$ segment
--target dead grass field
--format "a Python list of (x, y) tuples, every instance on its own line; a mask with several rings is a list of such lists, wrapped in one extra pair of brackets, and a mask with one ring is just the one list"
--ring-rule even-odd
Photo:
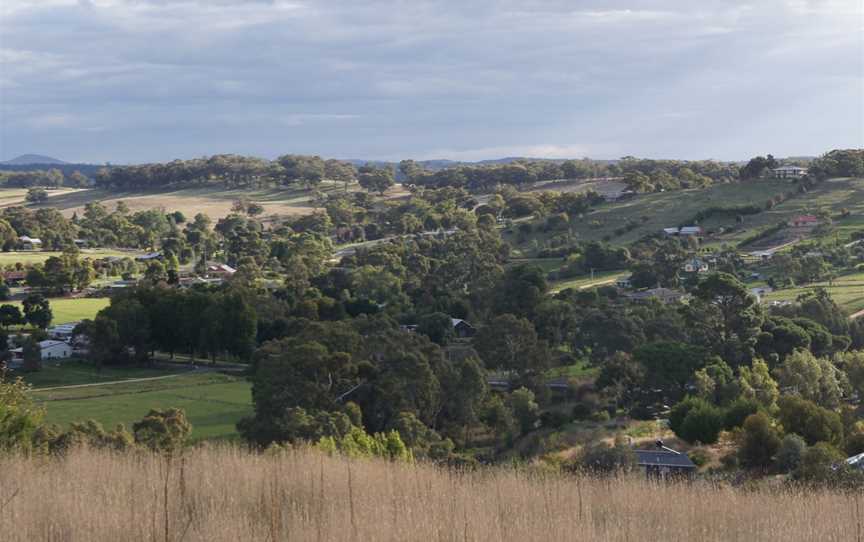
[(236, 448), (198, 448), (172, 463), (154, 455), (113, 455), (105, 452), (79, 451), (64, 459), (10, 457), (0, 458), (0, 532), (7, 541), (57, 540), (70, 541), (271, 541), (294, 540), (339, 541), (469, 541), (632, 540), (693, 541), (861, 541), (862, 496), (817, 491), (775, 490), (747, 491), (703, 484), (657, 485), (637, 477), (609, 480), (533, 474), (509, 469), (490, 469), (472, 473), (449, 472), (429, 466), (343, 459), (300, 449), (280, 455), (254, 455)]
[[(314, 211), (310, 191), (302, 188), (236, 189), (226, 189), (216, 186), (149, 192), (120, 192), (97, 189), (73, 189), (65, 188), (48, 190), (49, 197), (47, 201), (31, 208), (49, 207), (58, 209), (69, 218), (76, 211), (80, 216), (86, 203), (99, 201), (111, 209), (120, 201), (124, 201), (133, 212), (158, 208), (171, 212), (179, 210), (190, 219), (199, 212), (203, 212), (215, 220), (229, 214), (233, 202), (242, 197), (263, 206), (265, 217), (275, 217), (308, 214)], [(26, 189), (0, 188), (0, 208), (25, 204)], [(344, 191), (344, 184), (326, 181), (317, 187), (324, 194)], [(384, 195), (389, 198), (401, 197), (408, 193), (401, 185), (396, 185)], [(359, 185), (349, 185), (349, 191), (359, 191)]]

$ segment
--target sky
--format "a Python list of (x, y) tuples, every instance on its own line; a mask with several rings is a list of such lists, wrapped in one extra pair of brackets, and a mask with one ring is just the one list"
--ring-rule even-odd
[(864, 4), (859, 0), (687, 0), (665, 1), (637, 0), (295, 0), (1, 0), (0, 5), (0, 160), (35, 152), (74, 162), (142, 163), (232, 153), (272, 158), (285, 153), (316, 154), (329, 158), (478, 160), (509, 156), (557, 158), (616, 158), (627, 155), (654, 158), (741, 160), (766, 152), (779, 156), (817, 155), (834, 148), (864, 147)]

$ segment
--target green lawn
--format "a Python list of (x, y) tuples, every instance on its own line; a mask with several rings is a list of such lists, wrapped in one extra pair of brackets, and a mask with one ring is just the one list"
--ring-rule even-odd
[[(17, 263), (26, 264), (42, 263), (52, 256), (60, 256), (63, 252), (55, 251), (14, 251), (10, 252), (0, 252), (0, 265), (5, 266), (13, 265)], [(134, 251), (114, 249), (82, 249), (79, 256), (83, 258), (99, 259), (109, 257), (128, 257), (133, 258), (143, 253), (143, 251)]]
[(590, 366), (587, 362), (582, 361), (571, 365), (552, 368), (545, 373), (548, 378), (578, 378), (592, 376), (596, 376), (599, 371), (599, 368)]
[[(85, 319), (93, 319), (99, 311), (108, 306), (110, 302), (110, 298), (57, 298), (49, 300), (53, 315), (52, 325), (60, 324), (78, 321)], [(6, 303), (21, 306), (21, 301), (15, 301)]]
[(22, 375), (26, 382), (35, 389), (59, 386), (76, 385), (103, 382), (108, 382), (132, 379), (154, 377), (177, 374), (186, 370), (168, 370), (153, 368), (129, 368), (103, 367), (101, 371), (97, 371), (95, 365), (89, 362), (69, 360), (57, 365), (47, 365), (41, 371)]
[(230, 376), (218, 373), (196, 373), (142, 382), (132, 382), (63, 390), (33, 391), (33, 397), (47, 408), (47, 422), (65, 425), (75, 421), (93, 419), (109, 428), (123, 422), (130, 429), (132, 424), (145, 416), (150, 409), (176, 407), (184, 410), (193, 427), (193, 440), (237, 438), (235, 423), (252, 412), (250, 383), (241, 377)]
[(828, 291), (836, 303), (850, 313), (857, 312), (864, 309), (864, 273), (855, 273), (839, 277), (830, 284), (826, 282), (816, 283), (800, 287), (774, 291), (764, 296), (763, 301), (769, 303), (773, 301), (793, 301), (800, 295), (817, 287), (823, 287)]

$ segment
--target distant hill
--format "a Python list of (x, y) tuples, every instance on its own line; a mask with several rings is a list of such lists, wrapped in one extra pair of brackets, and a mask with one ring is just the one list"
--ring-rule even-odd
[(9, 160), (0, 162), (0, 165), (63, 165), (68, 163), (52, 157), (42, 155), (32, 154), (24, 154)]

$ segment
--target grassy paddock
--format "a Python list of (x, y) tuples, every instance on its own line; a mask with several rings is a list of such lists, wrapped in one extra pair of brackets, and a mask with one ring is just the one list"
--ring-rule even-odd
[[(33, 398), (47, 408), (47, 422), (66, 425), (74, 421), (93, 419), (110, 428), (122, 423), (128, 427), (145, 416), (150, 409), (175, 407), (184, 409), (193, 427), (192, 439), (236, 438), (236, 423), (242, 418), (251, 414), (251, 384), (244, 379), (217, 373), (194, 373), (173, 375), (156, 371), (157, 375), (129, 374), (126, 378), (143, 378), (149, 376), (168, 376), (162, 379), (43, 391), (33, 390)], [(124, 380), (115, 373), (114, 380)]]
[(781, 301), (794, 301), (799, 295), (813, 290), (817, 287), (821, 287), (827, 290), (835, 302), (844, 309), (851, 313), (864, 310), (864, 273), (853, 273), (836, 278), (831, 283), (825, 282), (816, 283), (796, 288), (792, 288), (773, 291), (764, 296), (764, 302)]
[[(13, 265), (17, 263), (26, 264), (44, 263), (49, 258), (53, 256), (61, 256), (63, 252), (57, 251), (12, 251), (10, 252), (0, 252), (0, 266), (6, 266)], [(133, 258), (143, 253), (143, 251), (137, 250), (105, 249), (80, 249), (80, 258), (99, 259), (109, 257), (126, 257)]]
[(115, 367), (106, 366), (99, 370), (90, 362), (74, 360), (68, 360), (55, 365), (46, 365), (41, 371), (23, 374), (23, 379), (35, 389), (61, 386), (78, 385), (162, 376), (179, 373), (177, 370), (167, 370), (155, 368)]
[[(93, 319), (99, 311), (106, 307), (110, 304), (110, 298), (57, 298), (49, 300), (53, 315), (52, 325), (67, 323), (87, 319)], [(5, 304), (12, 304), (21, 307), (22, 303), (19, 301), (12, 301)]]
[(475, 472), (448, 471), (424, 464), (403, 464), (329, 457), (304, 448), (281, 454), (256, 455), (234, 447), (210, 447), (191, 450), (181, 460), (170, 461), (155, 455), (122, 455), (82, 450), (62, 459), (7, 457), (0, 459), (0, 529), (8, 541), (51, 540), (125, 541), (178, 540), (198, 541), (347, 540), (452, 541), (642, 540), (685, 541), (855, 541), (861, 519), (861, 496), (820, 491), (777, 490), (740, 490), (703, 483), (658, 486), (637, 476), (610, 480), (534, 474), (510, 469), (485, 469)]

